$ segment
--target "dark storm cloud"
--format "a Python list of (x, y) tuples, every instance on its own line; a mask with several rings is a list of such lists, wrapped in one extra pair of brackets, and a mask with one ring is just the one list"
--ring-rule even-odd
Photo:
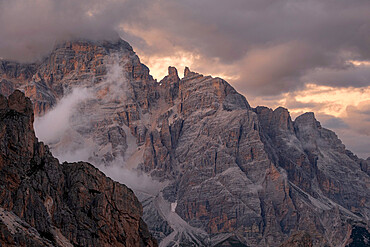
[(363, 65), (357, 66), (349, 65), (343, 68), (320, 68), (309, 72), (302, 77), (303, 81), (324, 85), (332, 86), (345, 87), (347, 86), (360, 87), (370, 86), (370, 66)]
[(53, 46), (56, 40), (81, 37), (100, 39), (110, 37), (113, 31), (117, 31), (135, 47), (148, 56), (172, 53), (177, 50), (189, 51), (201, 57), (193, 66), (193, 70), (201, 69), (203, 73), (215, 73), (214, 68), (222, 68), (222, 65), (232, 67), (232, 71), (218, 71), (222, 74), (227, 74), (236, 77), (231, 82), (240, 90), (248, 95), (274, 95), (302, 88), (308, 82), (336, 86), (352, 86), (359, 87), (368, 85), (369, 65), (359, 69), (347, 65), (349, 60), (370, 60), (370, 5), (368, 0), (338, 1), (330, 0), (326, 1), (312, 0), (299, 1), (287, 0), (202, 0), (175, 1), (171, 0), (112, 0), (108, 1), (88, 0), (73, 1), (69, 0), (7, 0), (0, 3), (0, 57), (19, 59), (30, 59), (44, 53)]
[[(226, 1), (216, 0), (200, 1), (191, 0), (187, 1), (156, 1), (151, 6), (141, 22), (136, 23), (135, 27), (147, 31), (159, 30), (156, 35), (166, 39), (170, 39), (172, 44), (205, 57), (210, 60), (217, 59), (221, 64), (234, 66), (234, 73), (240, 77), (232, 82), (237, 88), (247, 94), (271, 95), (294, 90), (300, 88), (306, 83), (311, 82), (334, 86), (359, 86), (370, 85), (366, 77), (369, 72), (369, 67), (365, 67), (358, 71), (348, 65), (348, 60), (370, 60), (370, 4), (366, 1), (318, 1), (314, 0), (302, 1), (277, 0), (271, 1)], [(147, 53), (169, 49), (167, 41), (152, 46), (140, 47)], [(336, 82), (338, 76), (328, 79), (330, 75), (337, 73), (346, 77)], [(195, 69), (204, 68), (205, 64), (195, 65)]]
[(322, 114), (318, 114), (317, 117), (320, 121), (321, 125), (325, 127), (326, 128), (333, 130), (334, 129), (349, 129), (349, 126), (342, 118), (334, 117), (330, 115)]
[(134, 4), (128, 1), (115, 1), (111, 0), (105, 1), (89, 0), (3, 0), (0, 3), (0, 57), (22, 61), (31, 61), (41, 57), (51, 50), (57, 41), (74, 39), (78, 38), (95, 39), (110, 39), (118, 37), (116, 31), (124, 17), (131, 18), (141, 5), (140, 1)]

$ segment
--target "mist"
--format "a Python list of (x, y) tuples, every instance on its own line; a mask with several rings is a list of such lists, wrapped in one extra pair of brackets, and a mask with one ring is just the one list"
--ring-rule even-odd
[(114, 161), (108, 165), (97, 165), (97, 169), (98, 168), (106, 175), (116, 181), (123, 183), (130, 188), (131, 188), (136, 192), (143, 192), (148, 194), (155, 195), (159, 193), (167, 184), (166, 182), (161, 182), (154, 180), (148, 175), (144, 173), (137, 170), (133, 170), (126, 167), (123, 158), (119, 158)]
[(48, 112), (42, 117), (36, 118), (34, 124), (36, 136), (46, 143), (50, 144), (53, 143), (59, 142), (60, 140), (71, 127), (70, 121), (72, 116), (74, 115), (76, 109), (79, 104), (85, 101), (93, 96), (92, 92), (86, 88), (74, 88), (71, 93), (68, 94), (60, 100), (56, 106), (52, 110)]
[[(103, 151), (112, 150), (110, 144), (104, 145), (99, 142), (99, 138), (109, 133), (102, 132), (97, 139), (90, 134), (91, 130), (97, 131), (95, 125), (99, 125), (100, 121), (105, 122), (107, 117), (112, 119), (114, 114), (106, 111), (112, 103), (116, 104), (118, 102), (122, 104), (130, 102), (132, 96), (128, 80), (122, 68), (127, 61), (120, 59), (119, 54), (114, 54), (105, 58), (107, 65), (107, 74), (103, 80), (96, 85), (93, 81), (88, 81), (77, 83), (81, 86), (66, 91), (64, 97), (58, 102), (56, 106), (44, 115), (35, 119), (34, 125), (36, 136), (49, 146), (54, 156), (61, 162), (71, 162), (84, 161), (92, 164), (113, 179), (126, 185), (136, 191), (154, 194), (159, 192), (163, 188), (164, 184), (154, 180), (149, 176), (136, 169), (141, 160), (130, 159), (138, 150), (135, 137), (131, 134), (130, 129), (126, 126), (120, 126), (125, 131), (127, 148), (122, 145), (117, 147), (127, 151), (123, 154), (117, 154), (113, 160), (102, 161)], [(107, 129), (119, 123), (111, 123), (110, 126), (105, 126), (102, 128)]]

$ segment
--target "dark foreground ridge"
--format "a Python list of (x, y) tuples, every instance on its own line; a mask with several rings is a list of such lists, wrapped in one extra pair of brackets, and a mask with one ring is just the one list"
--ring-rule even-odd
[(48, 147), (38, 141), (33, 131), (33, 110), (31, 101), (21, 92), (17, 90), (10, 95), (8, 99), (0, 94), (0, 246), (116, 246), (157, 246), (142, 218), (142, 206), (132, 191), (124, 185), (113, 181), (91, 165), (83, 162), (60, 164), (50, 153)]

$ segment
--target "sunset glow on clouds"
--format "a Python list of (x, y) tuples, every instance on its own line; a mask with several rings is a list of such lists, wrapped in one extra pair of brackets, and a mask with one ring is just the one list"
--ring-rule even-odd
[[(288, 108), (292, 116), (292, 119), (306, 112), (315, 112), (316, 117), (324, 127), (334, 130), (339, 136), (349, 149), (354, 150), (359, 157), (366, 158), (370, 156), (370, 150), (366, 147), (370, 147), (370, 86), (357, 87), (347, 86), (338, 87), (319, 85), (311, 83), (299, 89), (290, 92), (274, 95), (254, 96), (252, 92), (244, 92), (252, 106), (265, 105), (274, 109), (280, 106)], [(174, 66), (178, 68), (181, 74), (184, 67), (188, 66), (198, 72), (225, 79), (237, 88), (239, 87), (240, 73), (236, 70), (240, 67), (236, 65), (224, 65), (219, 61), (215, 60), (206, 62), (200, 55), (196, 55), (189, 52), (178, 52), (173, 55), (165, 56), (156, 55), (148, 56), (139, 54), (143, 62), (151, 68), (151, 73), (154, 77), (159, 79), (164, 77), (167, 73), (168, 66)], [(360, 69), (369, 72), (370, 63), (367, 61), (348, 61), (355, 67), (351, 69)], [(366, 80), (370, 81), (369, 77), (363, 77), (364, 83), (366, 86)]]
[(318, 120), (325, 126), (337, 132), (348, 148), (365, 158), (370, 156), (370, 130), (370, 74), (370, 6), (368, 0), (338, 1), (328, 1), (310, 0), (304, 1), (282, 0), (273, 1), (265, 0), (203, 0), (174, 1), (170, 0), (78, 0), (14, 0), (12, 1), (0, 1), (0, 29), (0, 57), (22, 61), (29, 61), (40, 58), (49, 52), (58, 40), (79, 38), (98, 39), (108, 39), (114, 37), (116, 33), (131, 44), (143, 63), (149, 67), (153, 76), (159, 81), (166, 75), (168, 66), (177, 66), (181, 77), (185, 66), (196, 72), (225, 79), (247, 98), (252, 106), (265, 105), (274, 108), (281, 105), (288, 108), (294, 117), (306, 111), (314, 111)]
[(359, 104), (370, 100), (370, 87), (360, 88), (336, 88), (325, 86), (321, 86), (314, 84), (308, 84), (304, 89), (289, 93), (282, 94), (278, 98), (274, 98), (269, 101), (264, 100), (265, 97), (252, 98), (256, 105), (270, 104), (274, 108), (281, 106), (288, 108), (293, 116), (296, 116), (308, 111), (312, 111), (323, 114), (331, 115), (335, 117), (347, 117), (347, 106), (358, 106)]

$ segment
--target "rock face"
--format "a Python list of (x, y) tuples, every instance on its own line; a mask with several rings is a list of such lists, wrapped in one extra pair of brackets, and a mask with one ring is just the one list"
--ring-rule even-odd
[[(365, 244), (369, 232), (370, 206), (370, 190), (369, 161), (360, 159), (345, 148), (335, 133), (322, 127), (311, 112), (304, 114), (293, 121), (287, 109), (281, 107), (274, 110), (264, 107), (252, 108), (244, 97), (237, 92), (224, 80), (201, 75), (186, 68), (183, 79), (178, 76), (176, 68), (170, 66), (168, 75), (159, 82), (153, 80), (147, 67), (141, 63), (129, 45), (125, 41), (109, 42), (76, 41), (57, 46), (50, 56), (35, 67), (35, 73), (18, 84), (7, 84), (6, 88), (20, 88), (30, 95), (36, 106), (33, 111), (40, 116), (46, 113), (50, 107), (60, 103), (76, 88), (87, 88), (89, 94), (74, 107), (75, 111), (69, 123), (71, 128), (58, 139), (50, 143), (53, 153), (57, 153), (65, 147), (78, 147), (93, 142), (92, 152), (85, 158), (97, 164), (103, 163), (108, 165), (119, 159), (129, 168), (135, 168), (162, 182), (162, 188), (154, 193), (150, 188), (134, 191), (144, 207), (144, 218), (154, 236), (161, 241), (160, 246), (272, 246), (339, 246), (359, 241)], [(11, 82), (20, 80), (9, 72), (5, 79)], [(36, 89), (27, 91), (27, 87)]]
[[(4, 72), (0, 71), (0, 78), (7, 80), (0, 84), (0, 93), (7, 95), (16, 88), (20, 89), (33, 101), (35, 115), (40, 116), (55, 106), (57, 101), (77, 89), (88, 89), (79, 91), (76, 97), (84, 98), (85, 104), (77, 106), (71, 117), (71, 127), (69, 137), (52, 140), (48, 143), (57, 156), (58, 152), (54, 148), (56, 143), (60, 151), (72, 146), (85, 147), (89, 146), (88, 160), (94, 163), (109, 163), (125, 154), (131, 136), (136, 147), (136, 137), (144, 143), (146, 128), (141, 124), (131, 124), (140, 119), (140, 116), (148, 112), (149, 108), (158, 97), (157, 89), (158, 85), (149, 74), (149, 69), (141, 63), (129, 44), (121, 39), (114, 42), (92, 42), (84, 41), (68, 42), (58, 45), (52, 53), (40, 63), (35, 65), (15, 65), (9, 62), (3, 62)], [(80, 101), (75, 98), (70, 101)], [(23, 78), (23, 83), (18, 82)], [(130, 131), (129, 128), (135, 128)]]
[(0, 246), (156, 246), (156, 242), (151, 236), (146, 225), (141, 218), (142, 212), (142, 207), (132, 191), (124, 185), (113, 181), (91, 165), (83, 162), (59, 164), (58, 160), (52, 156), (47, 146), (37, 141), (33, 129), (33, 110), (31, 101), (24, 94), (17, 90), (7, 99), (0, 94), (0, 223)]
[(298, 232), (294, 234), (284, 243), (279, 247), (312, 247), (313, 245), (311, 236), (305, 232)]

